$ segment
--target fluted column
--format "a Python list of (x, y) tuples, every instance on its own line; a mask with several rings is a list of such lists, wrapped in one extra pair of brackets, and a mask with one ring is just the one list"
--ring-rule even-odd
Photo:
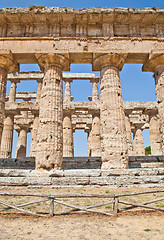
[(37, 91), (36, 102), (39, 102), (40, 100), (42, 87), (42, 81), (38, 81), (38, 86)]
[(74, 156), (74, 152), (73, 135), (73, 131), (72, 124), (71, 113), (67, 112), (69, 113), (65, 113), (63, 119), (63, 157), (72, 157)]
[(95, 102), (99, 102), (99, 97), (98, 88), (98, 84), (99, 80), (95, 79), (93, 79), (89, 81), (92, 83), (92, 101)]
[(27, 136), (27, 131), (28, 133), (27, 129), (23, 128), (19, 131), (19, 132), (17, 144), (16, 153), (16, 158), (26, 157), (26, 152)]
[(63, 101), (62, 78), (62, 69), (67, 70), (69, 67), (69, 61), (65, 56), (56, 54), (49, 54), (41, 55), (37, 54), (36, 56), (39, 64), (42, 69), (44, 69), (44, 75), (42, 88), (40, 101), (39, 122), (37, 141), (36, 168), (52, 169), (56, 169), (61, 168), (62, 164), (63, 146)]
[(64, 80), (65, 82), (65, 87), (64, 98), (64, 102), (71, 102), (71, 92), (70, 83), (73, 81), (70, 79), (66, 79)]
[(143, 137), (141, 126), (143, 125), (137, 124), (134, 129), (133, 132), (133, 137), (134, 151), (134, 155), (137, 156), (143, 156), (145, 155), (145, 151)]
[(37, 143), (37, 136), (38, 132), (39, 120), (39, 116), (35, 116), (34, 114), (34, 120), (32, 130), (31, 146), (30, 152), (30, 156), (32, 157), (36, 157), (37, 147), (36, 149)]
[(125, 118), (123, 103), (121, 87), (119, 73), (123, 65), (124, 61), (124, 57), (120, 55), (116, 54), (104, 54), (95, 58), (93, 62), (93, 71), (101, 70), (100, 99), (100, 108), (101, 130), (100, 128), (101, 149), (102, 167), (103, 169), (120, 168), (127, 168), (128, 162), (128, 151), (126, 135)]
[(92, 137), (92, 130), (90, 128), (86, 128), (88, 129), (85, 129), (85, 133), (86, 131), (88, 135), (87, 138), (87, 155), (88, 157), (92, 157), (92, 151), (91, 147)]
[(151, 155), (162, 155), (161, 144), (161, 137), (159, 127), (159, 123), (157, 117), (158, 116), (152, 115), (151, 114), (150, 119), (149, 125), (150, 137), (151, 151)]
[(100, 131), (100, 118), (99, 116), (95, 114), (94, 116), (93, 114), (92, 127), (92, 139), (90, 143), (92, 151), (92, 157), (100, 157), (101, 155), (101, 146)]
[(160, 147), (162, 151), (162, 155), (164, 155), (164, 56), (163, 49), (161, 50), (154, 50), (150, 53), (147, 61), (144, 65), (143, 67), (143, 71), (147, 71), (154, 72), (155, 77), (156, 91), (157, 100), (158, 106), (158, 114), (157, 116), (159, 120), (159, 126), (161, 138), (161, 144), (160, 142), (161, 147)]
[(128, 115), (125, 115), (126, 130), (127, 141), (128, 147), (128, 155), (131, 156), (133, 155), (133, 146), (132, 142), (131, 127), (129, 117)]
[(18, 70), (19, 69), (18, 65), (15, 60), (13, 55), (12, 55), (11, 51), (5, 50), (0, 50), (0, 144), (1, 142), (2, 134), (4, 122), (5, 116), (5, 112), (4, 114), (5, 109), (5, 105), (6, 91), (7, 73), (14, 72)]
[(9, 102), (15, 102), (16, 94), (16, 85), (17, 83), (16, 82), (12, 82), (11, 85), (9, 97)]
[(14, 120), (14, 116), (12, 115), (7, 115), (5, 118), (4, 122), (4, 126), (2, 136), (1, 146), (0, 157), (3, 158), (11, 158), (12, 156), (12, 152), (13, 136)]

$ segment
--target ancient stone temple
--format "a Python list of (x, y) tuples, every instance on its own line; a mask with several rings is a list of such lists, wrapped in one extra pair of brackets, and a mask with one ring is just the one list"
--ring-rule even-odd
[[(11, 158), (12, 154), (13, 131), (14, 129), (19, 133), (16, 154), (16, 158), (26, 157), (27, 133), (32, 131), (31, 151), (30, 156), (35, 158), (36, 168), (49, 170), (54, 169), (62, 169), (63, 157), (70, 159), (74, 157), (73, 132), (77, 129), (84, 129), (88, 136), (88, 157), (94, 158), (99, 157), (102, 163), (101, 169), (126, 169), (129, 165), (129, 156), (141, 156), (145, 155), (142, 131), (146, 128), (150, 130), (151, 147), (153, 156), (164, 156), (164, 20), (164, 10), (151, 8), (139, 9), (118, 8), (114, 9), (108, 8), (95, 8), (76, 10), (71, 8), (43, 7), (35, 7), (31, 9), (13, 8), (0, 10), (0, 143), (0, 158)], [(143, 71), (153, 72), (155, 77), (157, 102), (123, 102), (121, 86), (119, 73), (124, 65), (124, 64), (143, 64)], [(76, 79), (90, 80), (92, 87), (92, 95), (89, 102), (74, 102), (71, 93), (71, 86)], [(93, 74), (64, 73), (69, 71), (72, 63), (91, 63), (93, 71), (100, 71), (100, 79)], [(27, 80), (37, 80), (38, 84), (37, 93), (20, 93), (15, 90), (18, 82)], [(19, 72), (19, 64), (38, 64), (41, 72)], [(6, 95), (6, 81), (11, 81), (10, 95)], [(100, 99), (98, 91), (98, 84), (100, 80)], [(63, 80), (65, 84), (65, 90), (63, 95)], [(22, 98), (24, 102), (15, 101)], [(31, 98), (36, 100), (31, 102)]]

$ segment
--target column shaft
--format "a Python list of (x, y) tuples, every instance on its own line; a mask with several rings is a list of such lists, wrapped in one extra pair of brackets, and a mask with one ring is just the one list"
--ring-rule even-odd
[(6, 117), (4, 122), (4, 126), (2, 135), (1, 148), (1, 155), (0, 157), (3, 158), (11, 158), (12, 156), (12, 152), (13, 136), (14, 121), (14, 117), (11, 115), (10, 115)]
[(88, 133), (87, 144), (87, 155), (88, 157), (92, 157), (92, 147), (91, 149), (92, 145), (91, 147), (92, 139), (92, 131), (91, 129)]
[(39, 102), (40, 101), (41, 93), (42, 86), (42, 82), (39, 81), (38, 83), (37, 94), (36, 98), (36, 102)]
[(126, 130), (125, 123), (125, 116), (124, 112), (122, 94), (120, 81), (119, 74), (119, 70), (116, 66), (109, 65), (102, 68), (101, 73), (101, 83), (100, 87), (101, 91), (100, 102), (100, 108), (101, 130), (101, 135), (102, 163), (102, 167), (107, 169), (112, 168), (126, 168), (128, 163), (127, 148)]
[(73, 130), (72, 126), (71, 113), (70, 115), (69, 113), (65, 115), (63, 119), (63, 157), (72, 157), (74, 156), (74, 152), (73, 137)]
[(95, 102), (99, 102), (98, 86), (98, 85), (97, 81), (92, 80), (91, 82), (93, 83), (92, 88), (92, 101)]
[(7, 73), (7, 71), (1, 68), (0, 69), (0, 144), (1, 142), (2, 134), (4, 122), (5, 114), (5, 105), (6, 89)]
[(63, 127), (62, 123), (63, 119), (63, 107), (62, 103), (63, 99), (62, 90), (62, 71), (60, 67), (56, 65), (49, 64), (45, 67), (44, 72), (44, 76), (42, 88), (40, 101), (39, 122), (37, 142), (37, 147), (36, 164), (37, 168), (43, 168), (47, 169), (56, 168), (60, 168), (62, 164), (63, 146)]
[(150, 135), (151, 151), (151, 155), (162, 155), (161, 144), (161, 137), (159, 128), (159, 124), (158, 120), (156, 116), (151, 116), (150, 118), (149, 127)]
[(38, 127), (39, 125), (39, 116), (35, 116), (34, 119), (32, 131), (31, 145), (30, 154), (31, 157), (36, 157), (36, 156), (37, 148), (36, 150), (37, 142)]
[(131, 156), (133, 155), (133, 146), (132, 142), (131, 127), (129, 118), (126, 114), (125, 117), (126, 131), (127, 140), (128, 150), (128, 155)]
[(164, 64), (163, 66), (157, 67), (155, 71), (156, 90), (157, 99), (158, 105), (158, 113), (160, 129), (161, 137), (161, 146), (163, 156), (164, 154)]
[(65, 89), (64, 98), (64, 102), (70, 102), (71, 100), (71, 92), (70, 85), (70, 81), (66, 80), (65, 81)]
[(92, 153), (92, 157), (100, 157), (101, 155), (101, 147), (100, 132), (100, 120), (99, 116), (93, 116), (92, 125), (92, 140), (90, 144), (91, 144)]
[(16, 154), (16, 158), (26, 157), (26, 152), (27, 136), (27, 131), (25, 129), (21, 129), (19, 133), (17, 144)]
[(14, 82), (12, 82), (11, 85), (9, 97), (9, 102), (15, 102), (16, 96), (16, 83)]
[(137, 156), (144, 156), (145, 154), (144, 144), (142, 131), (141, 128), (137, 127), (136, 127), (134, 132), (133, 135), (134, 152), (134, 155)]

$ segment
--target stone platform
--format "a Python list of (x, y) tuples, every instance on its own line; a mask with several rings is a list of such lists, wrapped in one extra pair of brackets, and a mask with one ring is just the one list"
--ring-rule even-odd
[(51, 188), (70, 187), (80, 187), (89, 185), (92, 186), (106, 186), (110, 188), (121, 187), (164, 187), (164, 168), (151, 168), (153, 169), (145, 168), (139, 168), (137, 169), (113, 169), (109, 170), (93, 169), (87, 169), (59, 170), (55, 170), (47, 171), (43, 170), (35, 171), (37, 170), (14, 169), (0, 169), (0, 188), (9, 187), (21, 187), (36, 188), (47, 187)]

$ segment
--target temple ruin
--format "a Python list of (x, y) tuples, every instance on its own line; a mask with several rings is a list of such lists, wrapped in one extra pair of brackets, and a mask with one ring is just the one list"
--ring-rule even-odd
[[(152, 156), (162, 157), (164, 153), (164, 20), (164, 10), (152, 8), (137, 9), (121, 8), (92, 8), (77, 10), (70, 8), (44, 7), (35, 7), (31, 9), (27, 8), (0, 9), (0, 134), (0, 159), (12, 159), (13, 129), (19, 133), (15, 158), (26, 158), (27, 133), (32, 131), (32, 136), (30, 156), (35, 158), (36, 169), (54, 170), (62, 168), (63, 158), (74, 159), (73, 132), (77, 129), (84, 129), (88, 135), (87, 146), (87, 155), (91, 158), (101, 158), (101, 170), (120, 169), (127, 169), (129, 165), (129, 156), (144, 156), (145, 154), (142, 131), (146, 129), (150, 129), (150, 137)], [(124, 64), (143, 64), (142, 70), (154, 73), (157, 102), (123, 102), (119, 73)], [(76, 79), (83, 80), (89, 80), (92, 85), (92, 95), (87, 102), (74, 102), (71, 93), (71, 85)], [(90, 73), (68, 73), (71, 63), (91, 63), (93, 71), (100, 71), (100, 78)], [(39, 83), (37, 92), (16, 92), (17, 83), (27, 80), (35, 80)], [(19, 64), (38, 64), (41, 72), (19, 72)], [(6, 95), (6, 81), (11, 81), (10, 93)], [(99, 100), (98, 85), (100, 80), (100, 98)], [(63, 80), (65, 84), (65, 90), (63, 94)]]

